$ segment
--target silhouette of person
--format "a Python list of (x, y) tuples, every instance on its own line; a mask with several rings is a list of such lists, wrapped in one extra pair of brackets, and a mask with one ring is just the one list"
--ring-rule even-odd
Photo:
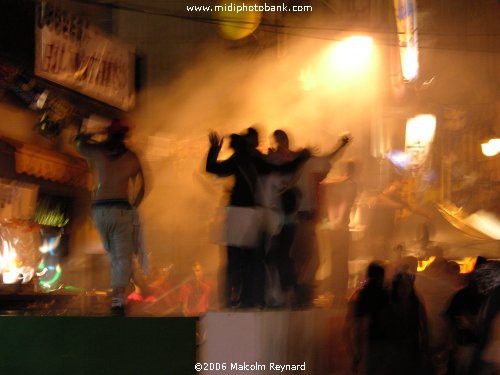
[(206, 171), (221, 176), (234, 176), (235, 181), (231, 191), (226, 220), (227, 251), (226, 302), (228, 306), (239, 306), (241, 302), (245, 307), (264, 306), (264, 282), (265, 278), (263, 256), (259, 250), (260, 244), (260, 223), (254, 220), (256, 202), (255, 200), (258, 175), (274, 172), (290, 173), (296, 170), (309, 156), (309, 152), (305, 149), (294, 161), (278, 166), (269, 163), (255, 152), (255, 145), (244, 136), (233, 133), (230, 137), (230, 146), (234, 152), (229, 159), (221, 161), (217, 160), (223, 141), (216, 132), (209, 133), (210, 147), (206, 163)]
[(368, 267), (367, 272), (367, 279), (363, 287), (353, 295), (351, 304), (352, 306), (352, 321), (350, 324), (352, 328), (351, 341), (351, 349), (353, 357), (353, 369), (354, 373), (361, 373), (369, 375), (385, 374), (391, 360), (389, 341), (389, 334), (387, 328), (387, 315), (389, 311), (389, 302), (390, 298), (388, 290), (385, 288), (384, 283), (385, 272), (384, 267), (376, 262), (372, 262)]
[(316, 231), (316, 227), (320, 203), (319, 198), (320, 183), (327, 175), (331, 168), (331, 162), (350, 141), (349, 136), (343, 136), (338, 142), (333, 151), (323, 156), (312, 156), (304, 165), (294, 179), (288, 185), (297, 187), (301, 194), (301, 198), (297, 215), (297, 219), (298, 223), (294, 241), (291, 252), (296, 266), (297, 274), (296, 302), (299, 307), (306, 307), (311, 306), (314, 295), (316, 283), (315, 277), (319, 264), (319, 258)]
[(387, 369), (389, 374), (428, 374), (433, 372), (428, 367), (428, 335), (427, 320), (424, 306), (420, 301), (415, 292), (413, 284), (415, 276), (407, 273), (397, 273), (394, 277), (392, 283), (390, 311), (388, 315), (390, 342), (390, 346), (392, 359)]
[[(132, 260), (134, 255), (138, 255), (140, 249), (139, 238), (139, 222), (136, 210), (144, 196), (144, 179), (141, 165), (136, 154), (127, 148), (124, 141), (129, 129), (119, 120), (115, 120), (104, 131), (105, 140), (101, 142), (95, 142), (93, 138), (95, 134), (87, 133), (83, 127), (75, 138), (77, 149), (87, 160), (98, 179), (98, 183), (94, 193), (92, 205), (92, 217), (101, 237), (103, 245), (111, 260), (111, 311), (113, 315), (124, 315), (125, 290), (128, 285), (133, 273)], [(137, 178), (142, 178), (142, 184), (132, 203), (129, 202), (129, 181)], [(140, 259), (144, 262), (144, 257)]]
[(350, 216), (351, 209), (354, 204), (357, 193), (357, 185), (353, 178), (355, 167), (354, 162), (349, 161), (344, 163), (344, 176), (336, 180), (330, 181), (326, 181), (322, 184), (324, 189), (324, 204), (326, 209), (329, 222), (330, 234), (331, 258), (331, 271), (329, 279), (326, 284), (328, 289), (332, 291), (338, 304), (345, 301), (349, 277), (348, 268), (349, 251), (351, 242), (351, 234), (349, 230)]

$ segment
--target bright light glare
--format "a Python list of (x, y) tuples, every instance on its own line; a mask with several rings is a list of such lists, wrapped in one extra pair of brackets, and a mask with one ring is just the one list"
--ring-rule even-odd
[(39, 251), (43, 254), (45, 254), (54, 250), (59, 246), (61, 239), (61, 235), (58, 235), (58, 236), (50, 238), (51, 239), (44, 239), (42, 244), (39, 248)]
[(363, 85), (363, 90), (361, 96), (365, 98), (373, 94), (373, 91), (377, 77), (374, 73), (378, 65), (378, 57), (376, 53), (375, 45), (372, 38), (367, 36), (352, 36), (329, 46), (319, 55), (317, 60), (311, 62), (308, 66), (301, 69), (300, 74), (298, 78), (301, 84), (303, 90), (308, 91), (319, 89), (323, 92), (328, 94), (341, 92), (347, 88), (352, 88), (356, 86)]
[(363, 66), (370, 58), (372, 53), (373, 43), (372, 38), (365, 36), (354, 36), (338, 43), (332, 48), (329, 58), (331, 63), (338, 67), (351, 70), (352, 69), (357, 69)]
[(497, 155), (500, 151), (500, 138), (493, 138), (495, 139), (490, 139), (488, 142), (481, 144), (482, 152), (485, 156), (491, 157)]
[(412, 169), (417, 169), (424, 165), (434, 137), (436, 125), (436, 117), (433, 115), (427, 114), (423, 114), (414, 117), (407, 120), (406, 131), (405, 152), (410, 155), (410, 165)]
[(12, 284), (17, 282), (21, 280), (23, 284), (28, 283), (32, 278), (34, 274), (34, 270), (32, 267), (24, 266), (18, 267), (19, 260), (18, 262), (16, 251), (8, 241), (2, 240), (2, 247), (0, 253), (0, 273), (2, 273), (2, 279), (4, 284)]
[(416, 146), (425, 147), (429, 146), (432, 142), (434, 137), (436, 125), (436, 117), (433, 115), (427, 114), (423, 114), (414, 117), (407, 120), (406, 129), (406, 147), (414, 147)]
[(404, 78), (409, 81), (416, 79), (418, 75), (419, 67), (418, 54), (418, 50), (416, 46), (401, 48), (402, 73)]

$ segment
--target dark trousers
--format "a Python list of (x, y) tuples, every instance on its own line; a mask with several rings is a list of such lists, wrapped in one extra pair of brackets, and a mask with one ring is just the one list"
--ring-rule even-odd
[(290, 253), (291, 248), (295, 233), (295, 223), (284, 225), (280, 233), (273, 237), (271, 240), (270, 248), (266, 258), (267, 265), (275, 268), (278, 273), (282, 290), (285, 291), (289, 290), (291, 287), (295, 287), (297, 280), (295, 269)]
[(296, 305), (299, 307), (308, 307), (312, 306), (316, 284), (315, 278), (316, 272), (319, 266), (319, 256), (318, 252), (314, 216), (310, 213), (299, 212), (297, 216), (298, 220), (296, 231), (292, 247), (291, 254), (295, 267), (297, 280), (296, 289)]
[(226, 288), (226, 301), (229, 306), (234, 306), (239, 304), (243, 307), (255, 307), (264, 305), (264, 287), (265, 279), (264, 256), (264, 250), (262, 246), (255, 248), (246, 248), (227, 246), (227, 263)]
[(351, 242), (351, 235), (348, 228), (331, 231), (331, 274), (328, 280), (328, 289), (334, 294), (336, 301), (341, 302), (345, 300), (348, 284), (349, 273), (348, 272), (348, 268), (349, 250)]

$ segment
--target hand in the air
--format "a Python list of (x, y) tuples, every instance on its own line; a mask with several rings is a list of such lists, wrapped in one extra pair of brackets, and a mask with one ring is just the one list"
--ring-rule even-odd
[(213, 148), (219, 150), (222, 148), (223, 140), (223, 138), (219, 138), (218, 134), (215, 132), (210, 132), (209, 135), (209, 140), (211, 148)]

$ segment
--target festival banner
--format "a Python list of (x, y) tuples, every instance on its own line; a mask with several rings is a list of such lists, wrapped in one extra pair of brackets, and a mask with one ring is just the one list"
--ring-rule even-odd
[(35, 75), (46, 79), (123, 110), (128, 110), (133, 107), (135, 99), (134, 83), (135, 63), (135, 52), (133, 48), (107, 35), (84, 19), (77, 12), (71, 13), (71, 9), (63, 8), (49, 1), (43, 0), (37, 3), (35, 32), (36, 36), (35, 65)]

